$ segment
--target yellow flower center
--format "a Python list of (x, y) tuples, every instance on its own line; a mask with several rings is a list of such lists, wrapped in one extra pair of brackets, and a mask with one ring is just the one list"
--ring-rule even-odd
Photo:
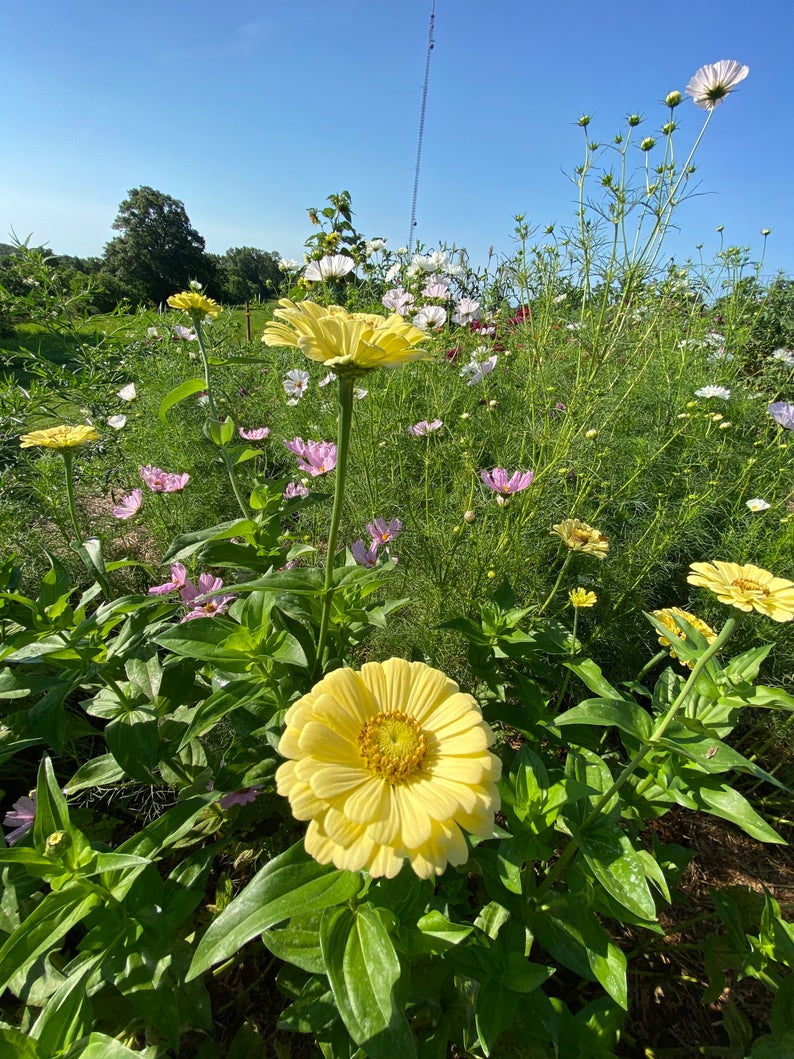
[(744, 593), (755, 595), (769, 596), (769, 592), (768, 588), (749, 578), (740, 578), (735, 579), (732, 583), (732, 586)]
[(390, 784), (403, 783), (420, 771), (427, 748), (425, 736), (422, 729), (413, 717), (401, 711), (382, 711), (364, 725), (358, 737), (359, 750), (369, 770), (379, 775)]
[(592, 538), (592, 530), (574, 529), (572, 533), (572, 538), (575, 543), (585, 544), (590, 542)]

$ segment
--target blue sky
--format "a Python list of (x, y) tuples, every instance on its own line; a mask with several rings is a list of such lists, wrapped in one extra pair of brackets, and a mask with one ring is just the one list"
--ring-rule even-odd
[[(114, 234), (111, 225), (127, 190), (146, 183), (181, 200), (211, 252), (247, 244), (298, 258), (310, 229), (305, 210), (345, 187), (351, 191), (357, 227), (367, 236), (384, 236), (393, 248), (407, 243), (430, 0), (233, 0), (225, 5), (201, 0), (39, 1), (5, 6), (0, 70), (0, 242), (13, 230), (61, 253), (96, 256)], [(692, 5), (600, 4), (587, 0), (540, 4), (522, 0), (438, 0), (415, 236), (429, 246), (455, 242), (483, 264), (490, 245), (503, 255), (512, 252), (513, 215), (523, 213), (541, 231), (551, 222), (559, 229), (574, 220), (575, 191), (567, 176), (581, 160), (583, 135), (576, 123), (581, 113), (591, 113), (590, 138), (609, 142), (633, 111), (646, 117), (640, 131), (652, 136), (668, 116), (660, 101), (671, 89), (682, 89), (700, 65), (730, 57), (750, 66), (750, 77), (718, 108), (697, 157), (699, 194), (682, 205), (665, 250), (683, 260), (701, 243), (707, 260), (719, 246), (718, 224), (728, 245), (748, 245), (755, 260), (762, 250), (761, 228), (770, 227), (763, 274), (794, 273), (794, 210), (792, 206), (794, 65), (790, 57), (794, 12), (790, 0)], [(684, 157), (705, 115), (687, 100), (676, 110), (679, 157)]]

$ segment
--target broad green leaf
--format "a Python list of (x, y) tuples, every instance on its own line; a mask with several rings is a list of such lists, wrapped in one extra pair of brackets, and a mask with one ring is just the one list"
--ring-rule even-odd
[(302, 843), (298, 843), (265, 865), (212, 923), (200, 941), (187, 976), (189, 980), (235, 953), (250, 940), (276, 924), (295, 916), (302, 916), (334, 906), (348, 900), (358, 892), (362, 883), (358, 874), (318, 864), (304, 852)]
[(325, 973), (325, 965), (320, 943), (320, 924), (323, 912), (319, 912), (306, 916), (294, 916), (284, 928), (264, 930), (262, 935), (264, 943), (273, 954), (284, 962), (291, 963), (307, 972), (320, 975)]
[(8, 1025), (0, 1025), (0, 1056), (4, 1056), (8, 1059), (51, 1059), (51, 1057), (41, 1050), (37, 1042), (32, 1039), (27, 1035)]
[(49, 756), (45, 755), (42, 760), (38, 775), (34, 829), (34, 840), (37, 848), (43, 851), (48, 837), (55, 832), (63, 831), (69, 833), (71, 829), (67, 802), (57, 783)]
[(92, 1032), (88, 1037), (76, 1042), (69, 1051), (61, 1059), (141, 1059), (141, 1051), (129, 1049), (119, 1041), (102, 1032)]
[(521, 998), (519, 994), (505, 988), (495, 980), (488, 978), (480, 984), (476, 1002), (475, 1021), (478, 1037), (485, 1056), (489, 1056), (500, 1034), (513, 1023)]
[(254, 681), (249, 678), (245, 678), (228, 683), (199, 704), (192, 713), (186, 729), (179, 744), (178, 751), (182, 750), (194, 739), (199, 737), (230, 713), (243, 705), (248, 706), (260, 701), (267, 701), (270, 691), (260, 680)]
[(102, 898), (85, 884), (70, 884), (61, 889), (50, 892), (7, 940), (0, 949), (0, 993), (6, 988), (11, 977), (18, 972), (30, 967), (41, 954), (57, 947), (61, 939), (94, 908), (102, 903)]
[(764, 842), (780, 844), (787, 844), (785, 840), (753, 809), (747, 800), (726, 782), (720, 783), (717, 777), (702, 776), (697, 778), (690, 789), (693, 797), (701, 810), (737, 825), (752, 837)]
[(66, 792), (70, 795), (87, 788), (112, 785), (123, 779), (125, 773), (116, 761), (112, 754), (105, 754), (84, 763), (67, 783), (65, 787)]
[(655, 919), (656, 913), (655, 903), (649, 889), (642, 861), (637, 855), (627, 834), (607, 816), (600, 819), (584, 831), (574, 833), (579, 840), (580, 849), (597, 880), (617, 902), (639, 918), (649, 920)]
[[(163, 564), (181, 561), (200, 549), (207, 541), (226, 540), (232, 537), (246, 537), (255, 533), (257, 529), (257, 524), (251, 520), (241, 518), (215, 525), (206, 529), (180, 535), (176, 537), (163, 558)], [(239, 586), (235, 586), (236, 592)]]
[(623, 697), (618, 690), (611, 685), (603, 675), (599, 667), (590, 659), (585, 659), (581, 661), (565, 661), (563, 664), (580, 678), (587, 687), (598, 696), (608, 700), (620, 701)]
[(202, 378), (195, 378), (183, 382), (173, 389), (165, 396), (161, 402), (159, 410), (159, 418), (165, 423), (168, 410), (176, 404), (190, 396), (203, 391), (206, 387), (206, 381)]
[(76, 541), (69, 542), (71, 547), (80, 557), (89, 573), (100, 587), (104, 596), (108, 599), (113, 593), (109, 582), (102, 552), (101, 542), (99, 538), (90, 538), (82, 542)]
[(374, 906), (365, 903), (352, 910), (346, 907), (326, 912), (321, 925), (321, 944), (327, 974), (339, 1012), (350, 1035), (370, 1059), (416, 1059), (415, 1043), (404, 1013), (398, 1009), (394, 999), (394, 988), (400, 976), (400, 964), (390, 938)]
[(560, 726), (571, 724), (578, 724), (604, 726), (614, 726), (642, 741), (646, 740), (652, 732), (652, 720), (646, 711), (635, 702), (623, 698), (617, 699), (595, 698), (584, 701), (555, 718), (554, 724)]
[(80, 969), (70, 974), (58, 989), (48, 1000), (31, 1030), (31, 1036), (38, 1040), (41, 1047), (47, 1055), (57, 1055), (90, 1031), (93, 1020), (93, 1007), (87, 995), (88, 981), (105, 957), (105, 952), (92, 955)]

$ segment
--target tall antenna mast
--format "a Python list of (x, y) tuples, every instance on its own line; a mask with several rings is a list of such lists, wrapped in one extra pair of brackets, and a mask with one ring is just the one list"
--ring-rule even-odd
[(421, 159), (426, 111), (431, 57), (434, 45), (435, 0), (432, 0), (432, 4), (429, 25), (425, 72), (422, 92), (417, 149), (411, 209), (410, 229), (407, 243), (409, 254), (413, 245), (415, 228), (417, 224), (416, 215)]

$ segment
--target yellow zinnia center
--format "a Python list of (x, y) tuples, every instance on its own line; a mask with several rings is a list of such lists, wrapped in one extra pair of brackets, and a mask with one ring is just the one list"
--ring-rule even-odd
[(420, 771), (427, 748), (424, 732), (413, 717), (401, 711), (382, 711), (364, 725), (358, 737), (359, 751), (368, 768), (391, 784), (403, 783)]
[(749, 578), (737, 578), (732, 582), (732, 586), (742, 592), (749, 594), (768, 596), (769, 592), (768, 588)]

